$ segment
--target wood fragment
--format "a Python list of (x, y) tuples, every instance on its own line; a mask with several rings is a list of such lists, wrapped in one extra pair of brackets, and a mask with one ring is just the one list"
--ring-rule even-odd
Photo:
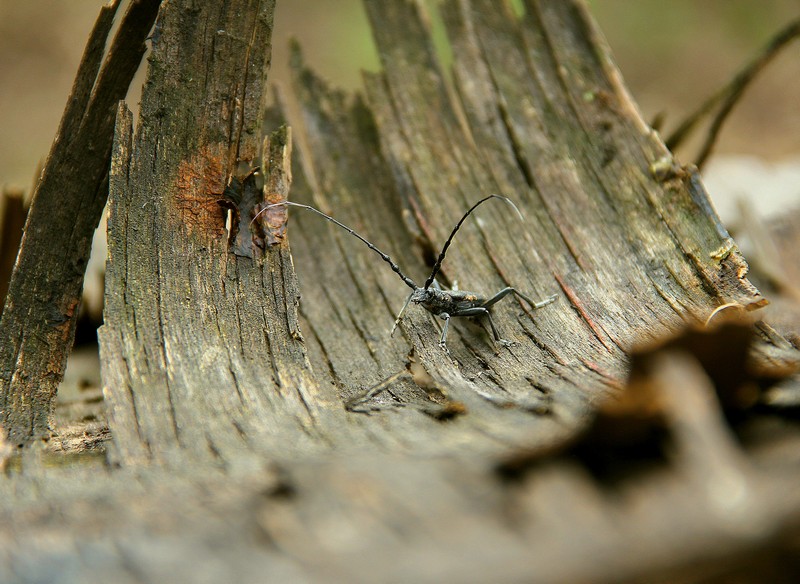
[[(178, 1), (162, 6), (140, 110), (139, 131), (133, 136), (129, 111), (120, 109), (111, 178), (105, 324), (99, 333), (111, 428), (115, 444), (115, 460), (126, 466), (149, 460), (163, 464), (208, 463), (238, 466), (266, 451), (283, 456), (306, 449), (314, 451), (328, 447), (318, 440), (319, 427), (338, 417), (325, 411), (324, 390), (313, 383), (296, 314), (298, 292), (287, 244), (266, 249), (263, 258), (230, 252), (225, 209), (219, 205), (231, 177), (242, 167), (260, 166), (261, 116), (274, 7), (274, 1), (242, 2), (207, 3), (191, 11)], [(284, 165), (264, 165), (266, 185), (288, 184)], [(243, 219), (254, 215), (241, 199), (239, 211)], [(173, 79), (187, 80), (175, 89)], [(215, 50), (196, 51), (198, 44)]]
[(115, 0), (101, 10), (87, 46), (57, 135), (32, 199), (16, 265), (11, 279), (0, 325), (0, 426), (10, 443), (21, 445), (48, 434), (54, 397), (73, 341), (84, 273), (88, 261), (93, 233), (99, 222), (108, 191), (108, 165), (114, 125), (114, 104), (124, 97), (145, 51), (145, 39), (153, 24), (159, 5), (159, 0), (138, 0), (131, 3), (105, 58), (103, 52), (119, 2)]

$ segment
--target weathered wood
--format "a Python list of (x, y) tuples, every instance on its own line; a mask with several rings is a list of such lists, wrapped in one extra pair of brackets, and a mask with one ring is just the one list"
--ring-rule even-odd
[(226, 231), (225, 186), (242, 165), (258, 164), (265, 77), (269, 60), (274, 1), (265, 0), (201, 4), (173, 2), (163, 6), (156, 27), (136, 136), (132, 134), (130, 114), (120, 106), (111, 178), (105, 323), (99, 334), (111, 426), (121, 463), (195, 459), (235, 465), (243, 462), (247, 453), (270, 451), (279, 456), (323, 446), (315, 436), (318, 419), (326, 416), (308, 365), (296, 317), (297, 289), (286, 244), (259, 257), (242, 257), (231, 252)]
[[(142, 105), (141, 129), (129, 147), (129, 122), (121, 121), (112, 182), (107, 324), (101, 334), (112, 427), (123, 461), (181, 458), (180, 450), (230, 463), (247, 450), (342, 448), (369, 443), (420, 452), (474, 455), (516, 447), (545, 448), (574, 434), (595, 400), (623, 381), (628, 347), (706, 317), (727, 300), (758, 307), (764, 300), (744, 278), (743, 261), (711, 210), (697, 177), (688, 171), (664, 178), (651, 170), (669, 154), (637, 114), (581, 7), (548, 3), (529, 5), (525, 23), (479, 2), (449, 4), (447, 21), (456, 49), (456, 88), (461, 102), (454, 102), (435, 58), (424, 21), (413, 2), (367, 3), (386, 72), (367, 78), (368, 105), (329, 90), (298, 64), (295, 86), (303, 116), (305, 152), (294, 192), (366, 234), (415, 274), (426, 272), (422, 258), (434, 254), (464, 207), (489, 192), (501, 191), (518, 199), (528, 219), (523, 225), (503, 209), (481, 209), (480, 221), (463, 230), (446, 263), (443, 277), (484, 293), (512, 284), (537, 297), (559, 289), (561, 301), (535, 315), (512, 318), (513, 302), (496, 312), (499, 324), (516, 345), (498, 352), (480, 328), (455, 323), (449, 355), (439, 349), (428, 315), (412, 311), (397, 339), (384, 338), (406, 290), (369, 249), (314, 217), (294, 213), (297, 266), (314, 276), (303, 281), (303, 340), (294, 314), (297, 291), (285, 242), (254, 259), (231, 253), (219, 203), (236, 164), (256, 162), (259, 108), (263, 89), (264, 26), (208, 9), (186, 16), (173, 7), (160, 22)], [(410, 352), (426, 373), (426, 383), (401, 383), (378, 400), (388, 406), (398, 399), (431, 405), (430, 388), (466, 413), (445, 425), (414, 410), (389, 410), (370, 417), (343, 414), (342, 401), (404, 368)], [(183, 38), (202, 32), (214, 51), (198, 52)], [(187, 86), (173, 89), (173, 79), (186, 79)], [(239, 58), (247, 65), (233, 69), (228, 63)], [(255, 212), (241, 205), (240, 218)]]
[(91, 247), (92, 236), (106, 201), (108, 164), (114, 124), (114, 104), (124, 97), (145, 51), (145, 39), (153, 23), (159, 4), (159, 0), (137, 0), (132, 2), (104, 59), (104, 49), (119, 2), (115, 1), (102, 8), (87, 46), (58, 132), (32, 199), (23, 237), (0, 323), (0, 424), (6, 437), (17, 445), (47, 434), (57, 385), (63, 376), (67, 356), (73, 341), (84, 273)]
[[(366, 582), (380, 581), (447, 582), (525, 581), (530, 582), (585, 582), (700, 581), (710, 573), (747, 582), (763, 581), (763, 574), (786, 575), (781, 566), (790, 566), (800, 512), (798, 430), (785, 427), (781, 439), (764, 440), (763, 421), (754, 447), (742, 451), (722, 415), (710, 382), (689, 352), (672, 350), (652, 354), (649, 374), (637, 383), (647, 384), (656, 402), (638, 402), (643, 409), (661, 408), (672, 437), (667, 459), (650, 461), (649, 472), (630, 473), (614, 484), (594, 478), (573, 457), (531, 458), (511, 479), (479, 458), (411, 457), (396, 452), (300, 459), (248, 469), (217, 468), (208, 465), (179, 469), (45, 469), (33, 449), (22, 462), (24, 472), (0, 483), (0, 579), (7, 581), (85, 582), (89, 577), (138, 582), (196, 582), (213, 574), (217, 581)], [(602, 445), (591, 443), (585, 446), (596, 452)]]
[[(731, 300), (754, 308), (765, 301), (746, 280), (740, 254), (713, 213), (698, 177), (689, 171), (665, 181), (656, 180), (650, 167), (670, 154), (640, 118), (582, 9), (570, 4), (532, 3), (523, 22), (487, 3), (450, 2), (443, 11), (454, 47), (455, 88), (460, 100), (454, 101), (435, 57), (425, 22), (412, 2), (366, 2), (385, 72), (366, 76), (367, 104), (328, 89), (296, 60), (296, 85), (309, 157), (300, 164), (307, 176), (296, 179), (293, 196), (335, 215), (389, 253), (412, 276), (421, 279), (455, 221), (472, 202), (493, 191), (512, 196), (524, 210), (524, 225), (504, 208), (481, 208), (477, 220), (463, 229), (444, 264), (444, 280), (486, 294), (512, 284), (535, 298), (559, 291), (561, 300), (529, 317), (512, 301), (497, 305), (495, 320), (516, 346), (496, 352), (487, 334), (467, 323), (452, 323), (449, 356), (437, 347), (438, 333), (425, 311), (411, 309), (402, 329), (406, 339), (385, 336), (408, 290), (374, 254), (351, 237), (300, 211), (293, 211), (290, 236), (304, 300), (300, 303), (315, 373), (329, 375), (344, 400), (402, 369), (410, 351), (447, 398), (466, 404), (468, 414), (443, 426), (414, 412), (389, 407), (398, 402), (429, 403), (426, 389), (403, 381), (376, 399), (387, 410), (366, 420), (350, 416), (347, 423), (390, 428), (370, 433), (370, 441), (406, 444), (414, 452), (475, 452), (518, 445), (545, 447), (573, 433), (593, 401), (624, 380), (627, 350), (634, 345), (663, 335), (687, 322), (704, 322), (717, 305)], [(724, 246), (731, 253), (713, 255)]]
[[(367, 236), (421, 281), (453, 224), (471, 202), (493, 191), (517, 200), (527, 219), (521, 223), (503, 206), (485, 206), (460, 232), (444, 266), (443, 281), (488, 293), (511, 283), (536, 298), (557, 291), (560, 301), (531, 316), (511, 300), (496, 306), (497, 324), (517, 345), (496, 351), (487, 332), (465, 321), (451, 325), (450, 356), (438, 348), (438, 332), (426, 312), (412, 309), (395, 338), (385, 335), (408, 290), (372, 251), (322, 219), (299, 210), (271, 218), (276, 246), (266, 246), (259, 221), (251, 235), (248, 218), (256, 209), (261, 120), (273, 1), (194, 2), (174, 0), (161, 7), (137, 129), (124, 103), (119, 106), (110, 176), (109, 252), (105, 322), (100, 337), (115, 466), (48, 470), (36, 446), (14, 458), (0, 445), (10, 479), (0, 481), (0, 579), (175, 581), (448, 581), (605, 582), (666, 580), (698, 565), (724, 575), (742, 566), (745, 552), (761, 558), (772, 537), (795, 541), (799, 516), (797, 428), (781, 423), (773, 433), (755, 427), (757, 445), (731, 433), (709, 377), (692, 350), (659, 350), (633, 401), (647, 395), (672, 443), (639, 474), (631, 464), (617, 483), (589, 473), (576, 457), (555, 454), (579, 437), (601, 400), (625, 387), (630, 347), (692, 323), (703, 323), (717, 306), (728, 301), (752, 309), (764, 301), (746, 279), (746, 266), (711, 209), (696, 173), (676, 166), (656, 136), (641, 120), (581, 2), (528, 1), (524, 18), (485, 0), (448, 1), (443, 8), (455, 56), (452, 90), (434, 54), (420, 2), (366, 2), (384, 69), (366, 77), (365, 97), (330, 90), (294, 56), (298, 141), (290, 197), (322, 208)], [(278, 130), (263, 149), (267, 199), (287, 196), (289, 131)], [(413, 360), (415, 374), (375, 398), (371, 415), (345, 412), (344, 401), (402, 369)], [(762, 325), (786, 364), (797, 366), (797, 352)], [(269, 125), (283, 114), (278, 106), (267, 111)], [(753, 415), (757, 426), (772, 417)]]

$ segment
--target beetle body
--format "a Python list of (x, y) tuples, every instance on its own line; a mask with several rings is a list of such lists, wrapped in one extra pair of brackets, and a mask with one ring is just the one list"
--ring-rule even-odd
[(481, 306), (485, 299), (480, 297), (473, 293), (464, 291), (453, 291), (430, 288), (427, 289), (419, 288), (411, 294), (411, 302), (418, 304), (437, 317), (444, 314), (454, 315), (465, 310)]
[(509, 198), (498, 195), (489, 195), (476, 203), (461, 217), (443, 246), (431, 273), (421, 288), (412, 279), (404, 274), (396, 263), (385, 253), (352, 229), (330, 216), (311, 206), (287, 201), (266, 205), (256, 213), (251, 225), (268, 209), (280, 206), (291, 206), (303, 208), (314, 212), (345, 230), (365, 244), (382, 258), (412, 291), (396, 319), (391, 331), (393, 333), (410, 303), (418, 304), (435, 316), (445, 321), (439, 344), (446, 351), (446, 338), (450, 317), (487, 317), (494, 339), (498, 344), (507, 345), (512, 343), (501, 338), (488, 310), (491, 306), (509, 294), (513, 294), (525, 301), (534, 310), (551, 303), (556, 299), (555, 294), (539, 302), (535, 302), (512, 287), (506, 287), (488, 299), (472, 292), (453, 290), (446, 290), (439, 287), (435, 279), (440, 269), (446, 253), (456, 233), (469, 215), (480, 205), (487, 200), (495, 198), (505, 201), (522, 217), (521, 213)]

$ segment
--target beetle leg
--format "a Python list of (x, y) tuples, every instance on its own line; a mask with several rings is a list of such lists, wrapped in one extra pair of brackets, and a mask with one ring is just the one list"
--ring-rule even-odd
[(390, 332), (390, 336), (393, 336), (394, 333), (401, 320), (403, 315), (409, 304), (413, 295), (413, 291), (407, 298), (403, 306), (398, 314), (392, 327)]
[(501, 338), (488, 309), (483, 306), (468, 308), (459, 311), (452, 316), (459, 316), (476, 317), (485, 316), (489, 323), (495, 342), (503, 346), (508, 346), (514, 343), (512, 342)]
[(450, 314), (442, 312), (438, 316), (444, 320), (444, 324), (441, 337), (439, 343), (440, 347), (447, 351), (446, 340), (450, 317)]
[(512, 287), (506, 287), (484, 302), (481, 306), (487, 308), (491, 306), (499, 301), (509, 294), (513, 293), (514, 294), (529, 304), (534, 311), (555, 301), (558, 295), (553, 295), (545, 299), (538, 302), (535, 302), (523, 294)]

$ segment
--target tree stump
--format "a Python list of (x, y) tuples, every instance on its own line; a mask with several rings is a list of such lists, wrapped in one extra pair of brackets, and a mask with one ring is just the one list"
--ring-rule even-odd
[[(173, 1), (160, 6), (138, 122), (119, 105), (109, 175), (109, 251), (104, 325), (100, 332), (103, 380), (113, 441), (110, 467), (79, 466), (45, 473), (34, 444), (17, 464), (25, 471), (2, 483), (6, 573), (23, 579), (120, 578), (142, 581), (215, 579), (242, 581), (623, 581), (668, 574), (766, 546), (767, 536), (790, 528), (800, 509), (796, 468), (759, 467), (735, 444), (715, 396), (715, 378), (683, 345), (669, 345), (645, 360), (645, 381), (627, 384), (632, 348), (707, 322), (717, 308), (731, 303), (751, 311), (767, 302), (747, 279), (747, 265), (713, 211), (696, 170), (680, 166), (638, 113), (583, 2), (529, 0), (522, 16), (486, 0), (447, 0), (442, 8), (454, 56), (452, 79), (439, 65), (420, 3), (365, 1), (384, 70), (365, 76), (365, 94), (349, 95), (331, 88), (305, 67), (295, 46), (293, 87), (265, 110), (274, 0)], [(459, 232), (443, 266), (442, 282), (488, 295), (510, 285), (537, 299), (557, 293), (557, 302), (533, 314), (514, 299), (496, 305), (494, 320), (513, 345), (496, 348), (488, 331), (468, 321), (451, 323), (446, 353), (432, 317), (412, 306), (394, 338), (387, 334), (408, 290), (371, 249), (315, 214), (275, 208), (265, 228), (250, 221), (266, 202), (297, 201), (318, 207), (367, 237), (417, 279), (424, 278), (456, 221), (472, 203), (492, 192), (510, 196), (522, 211), (522, 222), (503, 205), (483, 205)], [(657, 456), (650, 474), (614, 488), (591, 475), (572, 453), (607, 446), (581, 440), (603, 403), (626, 388), (621, 425), (670, 432), (677, 449)], [(756, 342), (762, 377), (797, 370), (797, 351), (764, 325)], [(346, 411), (347, 401), (387, 379), (385, 390), (370, 400), (368, 414)], [(754, 333), (747, 328), (735, 346), (745, 352)], [(300, 115), (284, 128), (290, 98)], [(47, 537), (49, 523), (69, 530)], [(55, 567), (66, 556), (69, 570)]]

